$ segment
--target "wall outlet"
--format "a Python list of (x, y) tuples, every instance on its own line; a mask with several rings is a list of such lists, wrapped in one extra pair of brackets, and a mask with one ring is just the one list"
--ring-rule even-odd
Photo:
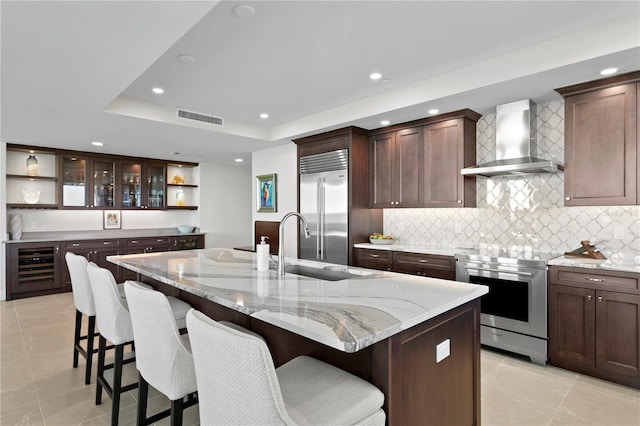
[(625, 229), (623, 225), (621, 224), (614, 224), (614, 239), (620, 240), (624, 239), (625, 235)]
[(446, 339), (446, 340), (442, 342), (436, 346), (436, 363), (440, 363), (443, 360), (450, 356), (450, 339)]

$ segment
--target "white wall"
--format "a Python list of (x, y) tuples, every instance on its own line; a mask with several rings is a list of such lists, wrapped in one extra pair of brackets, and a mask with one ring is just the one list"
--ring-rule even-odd
[(251, 211), (252, 207), (251, 195), (252, 181), (250, 167), (233, 165), (227, 166), (200, 164), (200, 180), (199, 187), (200, 195), (199, 220), (200, 230), (206, 233), (205, 240), (205, 247), (231, 247), (252, 245), (252, 239), (253, 228)]
[[(266, 221), (280, 221), (285, 214), (297, 210), (297, 154), (296, 145), (292, 142), (289, 144), (265, 150), (253, 152), (252, 157), (252, 201), (253, 221), (259, 220)], [(276, 173), (277, 186), (276, 191), (276, 205), (277, 211), (273, 213), (257, 212), (257, 197), (256, 176), (267, 174)], [(294, 217), (287, 221), (285, 228), (285, 239), (284, 243), (285, 257), (297, 257), (297, 224)]]

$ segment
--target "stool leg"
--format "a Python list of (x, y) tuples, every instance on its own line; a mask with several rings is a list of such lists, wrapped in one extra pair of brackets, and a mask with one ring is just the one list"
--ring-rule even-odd
[(183, 416), (183, 397), (177, 400), (171, 401), (171, 426), (182, 426)]
[(102, 397), (102, 382), (104, 375), (105, 358), (106, 344), (106, 339), (101, 335), (99, 339), (98, 360), (97, 372), (96, 389), (96, 405), (100, 405)]
[(115, 354), (113, 378), (112, 397), (112, 413), (111, 426), (118, 426), (119, 410), (121, 388), (123, 361), (123, 353), (124, 345), (120, 344), (115, 346)]
[(148, 390), (148, 384), (141, 374), (139, 374), (138, 389), (138, 395), (137, 418), (136, 426), (146, 426), (147, 422), (146, 414), (147, 410)]
[(80, 343), (80, 339), (82, 319), (82, 313), (76, 309), (75, 324), (74, 340), (73, 359), (73, 368), (77, 368), (78, 365), (79, 353), (77, 348)]
[(93, 355), (94, 348), (95, 328), (95, 324), (96, 316), (88, 316), (88, 324), (87, 341), (86, 350), (87, 354), (86, 361), (85, 384), (90, 384), (91, 380), (91, 374)]

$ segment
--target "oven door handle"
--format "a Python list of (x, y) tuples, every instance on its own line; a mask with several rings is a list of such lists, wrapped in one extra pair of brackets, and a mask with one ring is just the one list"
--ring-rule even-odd
[(521, 275), (531, 277), (534, 275), (532, 272), (526, 272), (508, 271), (497, 269), (474, 267), (463, 265), (466, 270), (473, 270), (490, 272), (503, 273), (508, 274)]

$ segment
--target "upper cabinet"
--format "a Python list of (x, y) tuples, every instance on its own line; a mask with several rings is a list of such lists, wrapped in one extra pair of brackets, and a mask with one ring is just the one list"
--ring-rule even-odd
[(7, 148), (6, 165), (6, 200), (8, 208), (58, 208), (58, 199), (57, 156), (55, 152), (33, 147), (20, 147)]
[[(9, 144), (7, 148), (7, 208), (111, 209), (197, 209), (198, 194), (196, 192), (198, 176), (198, 163), (178, 163), (166, 161), (38, 148)], [(171, 180), (167, 182), (168, 172)]]
[(476, 163), (476, 123), (481, 115), (467, 109), (394, 126), (390, 129), (377, 129), (371, 137), (371, 182), (372, 188), (371, 207), (376, 208), (419, 207), (476, 207), (476, 194), (475, 177), (461, 175), (460, 170)]
[(372, 195), (371, 204), (373, 208), (408, 207), (421, 207), (423, 202), (423, 192), (421, 183), (423, 170), (420, 166), (420, 161), (423, 156), (423, 146), (420, 126), (371, 136), (371, 179)]
[(637, 101), (640, 88), (640, 71), (614, 77), (567, 87), (555, 90), (565, 97), (565, 206), (605, 205), (633, 205), (639, 202), (638, 190), (640, 189), (638, 167), (640, 152), (638, 145), (639, 126)]
[(476, 207), (476, 181), (475, 177), (461, 175), (460, 169), (476, 164), (476, 123), (480, 116), (471, 118), (463, 117), (443, 121), (425, 126), (423, 130), (424, 152), (423, 168), (424, 172), (424, 207)]
[(165, 197), (166, 189), (166, 166), (164, 163), (156, 162), (121, 161), (119, 165), (119, 183), (120, 189), (118, 201), (119, 207), (125, 209), (133, 208), (158, 209), (162, 209), (166, 207), (166, 201)]
[(116, 169), (116, 161), (108, 158), (85, 156), (64, 153), (59, 155), (60, 171), (60, 192), (62, 196), (60, 203), (60, 208), (78, 209), (83, 208), (114, 208), (114, 181)]

